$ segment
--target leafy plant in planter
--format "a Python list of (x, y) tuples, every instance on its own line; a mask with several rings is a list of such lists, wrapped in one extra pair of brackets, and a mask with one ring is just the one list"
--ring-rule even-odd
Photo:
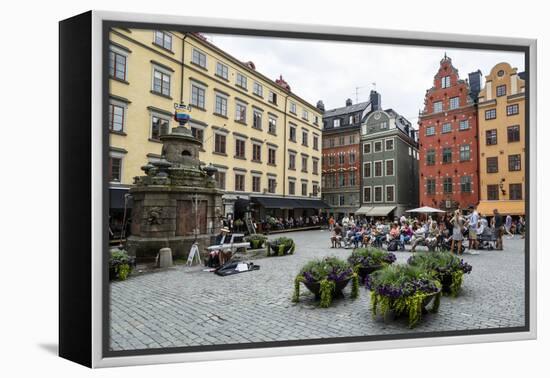
[(126, 251), (118, 248), (114, 248), (110, 250), (109, 267), (109, 276), (110, 280), (126, 280), (131, 271), (134, 264), (134, 259), (128, 255)]
[(427, 312), (426, 308), (433, 299), (434, 301), (430, 312), (438, 312), (441, 295), (441, 283), (433, 277), (432, 273), (422, 268), (409, 265), (389, 265), (382, 269), (375, 272), (367, 277), (366, 287), (371, 291), (371, 310), (374, 318), (379, 312), (385, 319), (391, 313), (397, 316), (404, 314), (408, 315), (408, 323), (410, 328), (413, 328), (421, 318), (423, 312)]
[(253, 234), (246, 237), (245, 240), (251, 244), (251, 248), (253, 249), (257, 249), (261, 248), (267, 239), (267, 237), (263, 235), (259, 234)]
[(348, 259), (348, 261), (360, 278), (364, 281), (367, 275), (386, 266), (391, 264), (396, 261), (396, 257), (394, 253), (385, 251), (385, 250), (374, 248), (360, 248), (354, 250)]
[(443, 293), (456, 297), (460, 290), (463, 280), (464, 274), (468, 274), (472, 271), (472, 266), (450, 252), (435, 252), (433, 253), (412, 255), (408, 260), (408, 264), (426, 269), (433, 272), (434, 276), (440, 281), (442, 285)]
[[(275, 255), (280, 256), (284, 255), (293, 254), (295, 250), (295, 244), (293, 239), (285, 237), (281, 237), (273, 240), (269, 243), (271, 249)], [(269, 249), (267, 254), (270, 255)]]
[(323, 308), (329, 307), (334, 297), (342, 294), (342, 290), (346, 287), (350, 280), (352, 280), (352, 285), (351, 298), (354, 299), (358, 297), (359, 284), (358, 275), (353, 270), (350, 264), (335, 257), (324, 257), (326, 258), (313, 260), (304, 265), (294, 280), (294, 294), (292, 300), (294, 302), (298, 302), (300, 293), (300, 283), (303, 283), (320, 301), (319, 306)]
[(244, 225), (244, 224), (243, 220), (239, 219), (236, 219), (233, 224), (236, 229), (237, 230), (241, 230)]

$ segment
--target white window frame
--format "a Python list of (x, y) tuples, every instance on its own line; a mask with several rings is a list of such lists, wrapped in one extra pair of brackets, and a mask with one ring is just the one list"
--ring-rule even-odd
[[(452, 123), (450, 122), (444, 122), (442, 125), (441, 133), (443, 134), (446, 133), (451, 133), (452, 131)], [(445, 128), (446, 126), (447, 124), (449, 127), (448, 131), (447, 132)]]
[[(163, 48), (170, 51), (173, 51), (173, 37), (171, 33), (165, 31), (159, 30), (155, 30), (153, 36), (153, 42), (155, 45)], [(157, 33), (162, 33), (163, 38), (163, 43), (161, 44), (156, 43), (156, 37)], [(170, 38), (170, 46), (169, 48), (164, 45), (165, 40), (165, 36), (169, 36)]]
[[(434, 136), (436, 133), (435, 126), (433, 125), (431, 125), (426, 127), (425, 136)], [(428, 133), (428, 130), (433, 130), (433, 132), (432, 133)]]
[[(395, 163), (395, 159), (387, 159), (385, 160), (384, 161), (384, 171), (383, 169), (384, 176), (388, 176), (391, 177), (395, 176), (396, 170)], [(388, 162), (391, 161), (393, 162), (393, 174), (389, 175), (388, 173), (387, 175), (387, 162)]]
[[(128, 65), (129, 52), (117, 47), (113, 45), (109, 45), (109, 51), (123, 56), (125, 57), (125, 75), (123, 79), (117, 78), (116, 75), (116, 71), (114, 72), (115, 76), (109, 76), (117, 80), (122, 80), (127, 81), (128, 75), (128, 69), (129, 63)], [(110, 65), (108, 68), (110, 72)], [(116, 56), (115, 59), (116, 61)]]
[(206, 132), (206, 126), (197, 124), (193, 122), (192, 118), (188, 124), (192, 132), (193, 127), (195, 129), (202, 130), (203, 132), (203, 138), (202, 143), (203, 141), (203, 144), (206, 139), (206, 135), (205, 130)]
[(458, 109), (460, 106), (460, 97), (458, 96), (454, 96), (449, 99), (449, 110), (451, 110)]
[[(109, 116), (109, 130), (110, 132), (119, 133), (124, 133), (126, 128), (127, 116), (128, 107), (128, 103), (114, 99), (110, 98), (109, 101), (109, 106), (111, 106), (111, 105), (120, 107), (123, 109), (122, 120), (122, 130), (119, 131), (111, 129), (110, 121), (112, 117), (110, 113)], [(110, 111), (110, 107), (109, 108)]]
[(309, 113), (306, 109), (302, 109), (302, 118), (305, 120), (309, 121)]
[[(171, 96), (173, 86), (172, 85), (172, 77), (173, 72), (157, 65), (153, 64), (152, 63), (151, 80), (151, 90), (155, 93), (160, 93), (161, 95), (168, 96), (172, 97)], [(170, 79), (169, 91), (168, 95), (164, 94), (165, 93), (155, 91), (154, 80), (155, 82), (155, 71), (158, 71), (165, 75), (167, 75)]]
[[(149, 139), (156, 141), (158, 141), (161, 139), (154, 139), (152, 135), (153, 116), (159, 118), (168, 122), (167, 134), (168, 133), (170, 133), (170, 129), (171, 117), (165, 114), (153, 111), (150, 111), (149, 120)], [(159, 136), (161, 135), (159, 129)]]
[[(386, 138), (384, 141), (384, 150), (387, 151), (394, 151), (395, 149), (395, 138), (391, 137), (393, 138)], [(387, 149), (386, 141), (387, 142), (389, 140), (393, 141), (392, 142), (392, 147), (391, 149)]]
[[(248, 80), (247, 76), (239, 72), (236, 73), (235, 83), (237, 86), (246, 90), (247, 90), (248, 86)], [(244, 85), (243, 85), (240, 83), (244, 81)], [(240, 79), (242, 80), (239, 80)]]
[(448, 88), (451, 86), (451, 79), (449, 75), (448, 75), (441, 78), (441, 89)]
[(297, 115), (297, 106), (295, 102), (290, 102), (290, 105), (289, 112), (295, 115)]
[(333, 127), (335, 128), (340, 127), (340, 120), (341, 119), (337, 118), (333, 120)]
[(257, 95), (262, 97), (263, 99), (263, 85), (260, 83), (256, 81), (254, 81), (253, 86), (253, 93)]
[[(373, 177), (384, 177), (385, 169), (385, 165), (383, 160), (377, 160), (373, 162), (372, 178)], [(378, 161), (381, 165), (381, 171), (380, 169), (381, 175), (376, 175), (376, 163), (378, 163)]]
[[(220, 77), (224, 79), (228, 80), (229, 74), (229, 67), (223, 63), (218, 61), (216, 65), (216, 76)], [(221, 75), (218, 69), (220, 67), (222, 67), (221, 71)], [(225, 69), (225, 75), (223, 74), (224, 72), (224, 67)]]
[[(435, 101), (433, 104), (433, 111), (434, 113), (438, 113), (443, 111), (443, 101)], [(436, 104), (440, 104), (441, 105), (440, 110), (436, 110)]]
[[(363, 144), (363, 154), (371, 154), (372, 152), (372, 146), (371, 142), (367, 142)], [(365, 152), (365, 148), (368, 144), (369, 146), (369, 152)]]
[[(363, 203), (372, 203), (373, 201), (373, 187), (371, 186), (364, 186), (363, 189)], [(369, 189), (370, 190), (369, 197), (370, 197), (368, 201), (365, 198), (365, 189)]]
[[(117, 184), (121, 184), (123, 181), (124, 158), (126, 154), (122, 152), (110, 151), (109, 153), (109, 157), (111, 158), (120, 159), (120, 181), (109, 181), (110, 183)], [(109, 176), (109, 180), (111, 179)]]
[[(372, 187), (372, 195), (373, 203), (383, 203), (384, 201), (384, 196), (385, 194), (383, 185), (377, 185)], [(380, 188), (381, 192), (381, 200), (379, 201), (376, 200), (376, 188)]]
[[(464, 120), (460, 120), (459, 123), (459, 131), (466, 130), (468, 130), (470, 128), (469, 121), (470, 120), (466, 119)], [(467, 127), (462, 127), (463, 124), (466, 124)]]
[[(206, 109), (207, 95), (207, 91), (205, 86), (201, 84), (191, 80), (190, 82), (190, 86), (189, 103), (192, 107), (196, 107), (202, 109)], [(198, 104), (194, 104), (192, 103), (193, 95), (193, 87), (195, 87), (201, 89), (204, 93), (204, 103), (202, 107)]]
[[(251, 192), (257, 193), (261, 193), (262, 191), (262, 175), (258, 173), (251, 173)], [(259, 183), (259, 187), (257, 191), (254, 190), (254, 180), (255, 178), (259, 178), (260, 179)]]
[[(207, 67), (208, 62), (207, 59), (207, 54), (203, 51), (195, 47), (193, 47), (192, 52), (192, 63), (206, 69)], [(203, 65), (200, 63), (201, 57), (202, 54), (204, 57), (204, 65)], [(199, 58), (199, 60), (197, 63), (195, 60), (195, 52), (196, 52)]]
[[(371, 161), (367, 162), (365, 162), (363, 163), (363, 167), (362, 176), (365, 178), (372, 178), (373, 176), (373, 172), (372, 167), (373, 165)], [(370, 166), (370, 176), (365, 176), (365, 166), (368, 165)]]
[[(385, 188), (385, 199), (384, 197), (386, 203), (394, 203), (396, 202), (395, 189), (395, 185), (386, 185)], [(393, 199), (391, 200), (392, 201), (388, 200), (388, 188), (393, 188)]]
[[(372, 152), (375, 153), (382, 152), (383, 150), (383, 142), (379, 140), (378, 141), (374, 141), (373, 144), (373, 148)], [(377, 143), (380, 143), (380, 149), (377, 151), (375, 147), (376, 147)]]
[[(277, 132), (277, 117), (270, 115), (268, 115), (268, 133), (275, 134), (276, 136)], [(271, 131), (271, 127), (272, 123), (271, 121), (273, 121), (274, 129), (275, 130)]]
[[(214, 110), (215, 114), (223, 115), (223, 116), (227, 117), (228, 115), (228, 107), (229, 105), (228, 98), (227, 96), (217, 92), (215, 92)], [(225, 113), (217, 111), (217, 101), (218, 97), (225, 100)], [(206, 96), (205, 98), (205, 103), (206, 101)]]
[[(239, 101), (236, 101), (235, 104), (235, 115), (234, 120), (237, 121), (246, 123), (247, 121), (248, 111), (247, 106), (248, 105), (243, 102)], [(237, 107), (240, 106), (244, 107), (245, 111), (245, 113), (244, 120), (243, 120), (239, 117), (238, 116), (238, 111)]]

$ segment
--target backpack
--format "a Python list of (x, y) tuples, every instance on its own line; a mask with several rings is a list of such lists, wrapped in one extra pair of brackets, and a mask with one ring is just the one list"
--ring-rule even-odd
[(394, 239), (390, 241), (388, 245), (387, 250), (393, 252), (393, 251), (397, 251), (398, 247), (398, 241), (395, 239)]

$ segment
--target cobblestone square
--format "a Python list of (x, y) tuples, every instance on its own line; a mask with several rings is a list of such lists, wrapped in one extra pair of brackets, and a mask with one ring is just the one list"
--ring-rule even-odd
[[(525, 251), (524, 241), (517, 236), (511, 240), (504, 238), (504, 251), (479, 251), (479, 255), (464, 255), (464, 260), (473, 265), (473, 271), (464, 277), (463, 288), (458, 298), (443, 297), (438, 313), (425, 315), (420, 323), (411, 331), (404, 320), (386, 322), (371, 317), (369, 292), (362, 287), (356, 300), (349, 300), (351, 284), (344, 290), (345, 298), (335, 300), (329, 309), (318, 308), (312, 294), (302, 286), (300, 303), (291, 303), (294, 278), (303, 264), (312, 258), (332, 255), (347, 259), (352, 249), (329, 249), (329, 232), (316, 230), (290, 233), (284, 235), (294, 239), (297, 247), (294, 255), (251, 260), (260, 266), (260, 270), (223, 277), (203, 271), (203, 266), (186, 267), (181, 265), (163, 271), (133, 275), (126, 281), (111, 283), (110, 333), (110, 348), (114, 351), (141, 349), (308, 339), (463, 330), (487, 329), (524, 326), (525, 321), (524, 266)], [(405, 263), (411, 252), (397, 252), (397, 263)]]

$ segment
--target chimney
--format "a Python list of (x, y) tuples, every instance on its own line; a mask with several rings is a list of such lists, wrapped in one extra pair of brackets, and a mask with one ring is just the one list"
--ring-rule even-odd
[(316, 107), (322, 112), (325, 112), (325, 108), (324, 104), (322, 100), (319, 100), (317, 103)]
[(477, 102), (479, 93), (481, 89), (482, 74), (480, 70), (479, 69), (476, 71), (468, 74), (468, 80), (470, 88), (470, 96), (475, 100), (473, 101)]
[(370, 99), (371, 107), (372, 111), (380, 110), (382, 109), (381, 104), (381, 96), (377, 91), (373, 90), (371, 90), (370, 95)]
[(352, 104), (352, 100), (349, 98), (348, 98), (345, 103), (347, 107), (348, 106), (351, 106)]

